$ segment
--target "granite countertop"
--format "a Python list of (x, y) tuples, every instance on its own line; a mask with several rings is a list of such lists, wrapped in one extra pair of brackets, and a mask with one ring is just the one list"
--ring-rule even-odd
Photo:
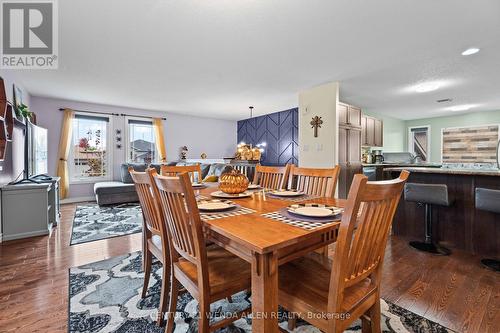
[(473, 175), (486, 176), (500, 176), (500, 170), (490, 169), (470, 169), (448, 168), (424, 167), (392, 167), (390, 168), (385, 168), (384, 171), (393, 171), (398, 172), (404, 170), (406, 170), (410, 172), (421, 173), (447, 174), (464, 175), (470, 175), (475, 176)]
[(410, 167), (427, 167), (434, 168), (441, 167), (441, 164), (433, 163), (368, 163), (364, 163), (361, 165), (368, 167), (397, 167), (401, 166)]

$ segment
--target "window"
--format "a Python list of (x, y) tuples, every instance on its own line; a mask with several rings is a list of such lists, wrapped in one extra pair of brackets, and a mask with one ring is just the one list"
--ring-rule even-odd
[(127, 118), (127, 162), (146, 163), (148, 164), (157, 161), (157, 155), (153, 125), (151, 121), (140, 120), (133, 118)]
[(111, 142), (108, 138), (110, 131), (110, 118), (106, 116), (94, 116), (78, 113), (73, 120), (72, 135), (72, 144), (70, 148), (70, 176), (72, 182), (94, 182), (100, 180), (112, 179), (111, 154)]
[(417, 157), (423, 162), (428, 162), (430, 159), (430, 126), (422, 126), (420, 127), (413, 127), (409, 129), (409, 151)]

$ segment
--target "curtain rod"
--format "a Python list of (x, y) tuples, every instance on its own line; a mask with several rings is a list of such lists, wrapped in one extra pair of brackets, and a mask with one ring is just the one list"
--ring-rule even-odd
[[(59, 111), (63, 111), (66, 109), (70, 109), (77, 112), (81, 112), (97, 114), (104, 114), (116, 116), (128, 116), (140, 118), (144, 118), (151, 119), (156, 117), (150, 116), (131, 115), (122, 113), (121, 114), (117, 113), (103, 112), (92, 111), (84, 110), (79, 110), (68, 108), (59, 108)], [(161, 117), (162, 120), (166, 120), (166, 118), (165, 117)]]

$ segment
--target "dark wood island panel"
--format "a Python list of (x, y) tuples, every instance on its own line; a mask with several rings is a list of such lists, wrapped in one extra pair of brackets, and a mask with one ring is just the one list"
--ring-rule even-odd
[[(490, 173), (476, 172), (455, 172), (451, 170), (444, 172), (440, 168), (436, 173), (428, 170), (420, 171), (416, 168), (408, 168), (411, 173), (408, 182), (438, 184), (444, 184), (448, 186), (449, 195), (454, 201), (451, 207), (443, 207), (435, 206), (433, 211), (434, 231), (434, 236), (443, 246), (464, 250), (471, 253), (487, 257), (500, 257), (500, 215), (475, 209), (475, 189), (479, 187), (500, 190), (500, 173), (496, 175)], [(424, 207), (420, 207), (415, 203), (401, 200), (397, 210), (393, 225), (393, 234), (419, 240), (424, 240)], [(386, 170), (385, 174), (387, 178), (393, 178), (398, 176), (401, 168), (391, 168)]]

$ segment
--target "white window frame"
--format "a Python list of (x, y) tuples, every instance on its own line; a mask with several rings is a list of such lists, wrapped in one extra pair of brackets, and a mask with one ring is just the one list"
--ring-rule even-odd
[(413, 154), (415, 154), (413, 147), (413, 142), (412, 129), (422, 128), (426, 128), (428, 137), (427, 140), (427, 150), (428, 154), (427, 158), (426, 163), (430, 163), (431, 159), (432, 152), (431, 151), (431, 125), (423, 125), (419, 126), (413, 126), (408, 128), (408, 151)]
[(102, 177), (75, 178), (74, 171), (74, 144), (73, 139), (74, 129), (72, 129), (70, 152), (68, 162), (69, 176), (70, 184), (92, 184), (97, 182), (108, 181), (113, 181), (113, 174), (114, 164), (113, 153), (114, 149), (112, 132), (113, 134), (113, 116), (106, 114), (90, 113), (77, 111), (74, 116), (79, 115), (93, 117), (107, 118), (108, 119), (106, 131), (106, 147), (108, 168), (107, 171), (107, 175)]
[[(150, 119), (142, 117), (126, 116), (125, 119), (124, 127), (125, 137), (125, 142), (123, 143), (125, 146), (125, 163), (132, 163), (129, 159), (130, 153), (130, 142), (131, 138), (130, 137), (129, 120), (133, 120), (147, 122), (151, 122), (152, 127), (153, 125), (153, 119)], [(156, 138), (154, 132), (154, 127), (153, 130), (153, 135), (155, 151), (155, 159), (150, 162), (153, 163), (159, 163), (158, 158), (159, 156), (157, 147)]]

